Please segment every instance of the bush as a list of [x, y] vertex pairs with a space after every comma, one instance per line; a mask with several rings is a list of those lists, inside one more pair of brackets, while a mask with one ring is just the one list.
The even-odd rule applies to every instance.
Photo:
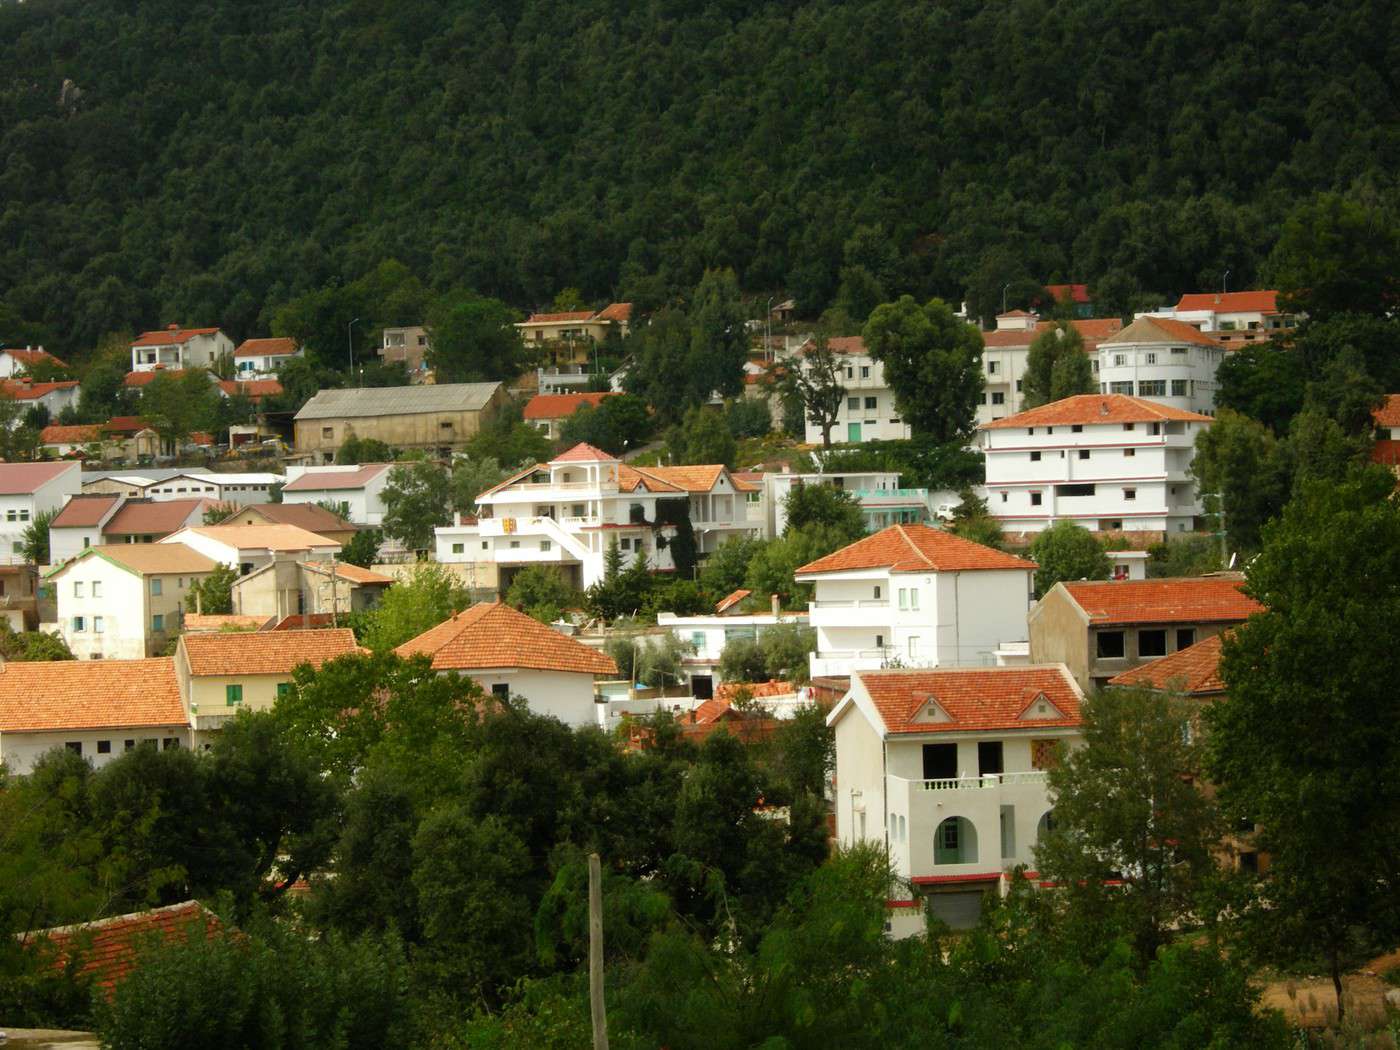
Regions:
[[726, 643], [722, 653], [719, 668], [722, 679], [728, 682], [757, 682], [765, 680], [767, 676], [765, 655], [757, 640], [745, 638], [735, 638]]

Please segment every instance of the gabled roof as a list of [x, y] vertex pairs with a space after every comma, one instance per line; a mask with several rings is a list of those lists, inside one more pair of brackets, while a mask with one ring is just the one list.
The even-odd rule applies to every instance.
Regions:
[[273, 524], [269, 525], [250, 524], [240, 525], [190, 526], [187, 531], [203, 536], [237, 550], [261, 550], [295, 552], [332, 547], [339, 550], [340, 544], [336, 541], [293, 525]]
[[157, 346], [181, 344], [197, 336], [213, 335], [219, 333], [220, 329], [216, 327], [183, 329], [176, 325], [170, 325], [166, 329], [144, 332], [134, 341], [131, 346]]
[[1168, 406], [1142, 398], [1118, 394], [1084, 394], [1070, 397], [983, 424], [978, 428], [982, 430], [1043, 426], [1116, 424], [1134, 422], [1178, 421], [1212, 423], [1211, 417]]
[[148, 499], [129, 499], [105, 525], [103, 531], [104, 535], [146, 535], [158, 537], [168, 535], [189, 524], [201, 522], [205, 511], [216, 505], [215, 501], [206, 497], [159, 501]]
[[1109, 346], [1135, 344], [1176, 343], [1186, 342], [1195, 345], [1219, 347], [1218, 341], [1203, 333], [1195, 326], [1173, 318], [1145, 315], [1135, 319], [1132, 323], [1101, 343], [1102, 346]]
[[250, 504], [240, 508], [228, 516], [222, 524], [233, 518], [249, 512], [268, 523], [291, 525], [322, 535], [332, 532], [354, 531], [356, 526], [322, 506], [314, 503], [278, 504]]
[[48, 382], [31, 382], [27, 380], [6, 379], [0, 382], [0, 391], [11, 398], [19, 401], [36, 400], [56, 391], [77, 389], [78, 380], [68, 380]]
[[[335, 562], [334, 572], [337, 579], [349, 581], [357, 585], [390, 585], [397, 581], [393, 578], [347, 562]], [[332, 570], [332, 564], [327, 562], [308, 561], [302, 564], [305, 570], [330, 577]]]
[[585, 404], [595, 408], [607, 397], [618, 396], [613, 392], [582, 392], [562, 394], [537, 394], [528, 401], [523, 410], [523, 418], [529, 420], [566, 418], [570, 416]]
[[59, 425], [55, 424], [43, 428], [40, 433], [40, 442], [46, 445], [55, 444], [84, 444], [102, 441], [102, 428], [100, 424]]
[[1383, 403], [1371, 413], [1377, 426], [1388, 427], [1400, 427], [1400, 394], [1387, 394]]
[[2, 348], [0, 352], [13, 358], [16, 362], [28, 367], [41, 362], [51, 362], [54, 366], [65, 368], [69, 367], [67, 363], [41, 348]]
[[[131, 388], [144, 387], [153, 381], [157, 376], [162, 375], [178, 380], [189, 372], [204, 371], [200, 369], [168, 369], [158, 365], [149, 370], [128, 372], [123, 381], [124, 386]], [[205, 372], [206, 376], [212, 381], [214, 378], [212, 374]]]
[[871, 569], [886, 569], [891, 572], [926, 572], [988, 570], [1035, 570], [1034, 563], [923, 524], [892, 525], [799, 568], [794, 574], [802, 576]]
[[79, 464], [75, 461], [57, 463], [0, 463], [0, 495], [15, 495], [32, 494], [45, 485], [69, 471], [80, 471]]
[[618, 462], [617, 457], [584, 442], [580, 442], [563, 453], [551, 459], [548, 463], [593, 462]]
[[702, 465], [640, 467], [624, 466], [619, 472], [619, 488], [623, 491], [635, 491], [639, 489], [655, 492], [675, 491], [680, 492], [703, 493], [711, 491], [722, 477], [727, 475], [736, 491], [758, 491], [759, 485], [736, 478], [721, 464], [706, 464]]
[[97, 545], [86, 548], [73, 558], [50, 571], [49, 577], [90, 557], [97, 557], [137, 575], [199, 574], [212, 572], [218, 567], [218, 563], [183, 543], [121, 543]]
[[293, 356], [299, 351], [295, 340], [285, 337], [250, 339], [246, 340], [237, 347], [234, 352], [234, 358], [244, 357]]
[[463, 411], [481, 411], [503, 386], [498, 382], [484, 382], [368, 388], [323, 389], [306, 402], [293, 418], [299, 421], [320, 419], [353, 418]]
[[715, 609], [715, 613], [719, 615], [723, 614], [746, 599], [752, 594], [752, 590], [740, 588], [731, 593], [716, 603]]
[[431, 655], [434, 670], [464, 670], [518, 668], [600, 675], [617, 675], [617, 666], [611, 658], [499, 602], [477, 604], [398, 647], [396, 651], [400, 656]]
[[1086, 304], [1091, 302], [1087, 284], [1056, 284], [1043, 286], [1055, 301], [1062, 301], [1067, 299], [1072, 302]]
[[294, 632], [228, 632], [181, 635], [181, 644], [193, 676], [289, 675], [295, 667], [306, 663], [317, 669], [326, 661], [359, 650], [352, 631], [346, 628], [309, 630]]
[[[853, 693], [857, 684], [865, 689], [888, 734], [917, 734], [978, 731], [1040, 731], [1050, 728], [1070, 728], [1080, 725], [1083, 694], [1063, 664], [1020, 667], [941, 668], [912, 670], [859, 671], [853, 674]], [[923, 717], [932, 702], [939, 713], [936, 719]], [[1042, 698], [1048, 703], [1043, 717], [1034, 708]]]
[[1124, 672], [1110, 679], [1109, 685], [1132, 686], [1143, 686], [1158, 690], [1178, 692], [1187, 695], [1201, 695], [1223, 693], [1225, 686], [1219, 675], [1222, 642], [1228, 631], [1207, 638], [1193, 645], [1139, 667]]
[[122, 497], [108, 494], [84, 495], [72, 496], [51, 522], [50, 528], [63, 528], [68, 527], [89, 528], [95, 526], [121, 501]]
[[[1099, 344], [1123, 329], [1122, 319], [1115, 318], [1077, 318], [1067, 322], [1081, 335], [1086, 353], [1095, 351]], [[1033, 330], [1021, 328], [986, 332], [981, 333], [985, 348], [1028, 347], [1037, 336], [1056, 327], [1057, 321], [1040, 321]]]
[[219, 380], [217, 384], [222, 392], [229, 396], [242, 395], [255, 402], [266, 396], [275, 396], [283, 393], [284, 389], [281, 383], [275, 379], [265, 379], [243, 380], [235, 379], [233, 380]]
[[149, 429], [149, 423], [140, 416], [115, 416], [102, 425], [104, 432], [115, 434], [133, 434]]
[[171, 657], [133, 660], [8, 662], [0, 664], [0, 733], [39, 732], [67, 730], [189, 726]]
[[209, 614], [186, 612], [183, 617], [183, 626], [185, 633], [215, 631], [250, 631], [264, 628], [272, 618], [264, 616], [233, 614]]
[[1056, 584], [1084, 611], [1094, 626], [1202, 622], [1241, 622], [1265, 607], [1241, 591], [1244, 581], [1237, 577], [1216, 576], [1191, 578], [1112, 581], [1075, 581]]
[[596, 313], [594, 320], [625, 322], [630, 321], [633, 307], [630, 302], [615, 302]]
[[594, 316], [594, 310], [582, 310], [580, 311], [548, 312], [531, 314], [523, 324], [536, 324], [570, 322], [591, 320]]
[[308, 471], [285, 485], [283, 492], [304, 492], [341, 491], [359, 489], [391, 468], [391, 463], [362, 464], [352, 469]]
[[1175, 306], [1176, 311], [1212, 311], [1224, 313], [1247, 312], [1276, 313], [1278, 292], [1274, 289], [1228, 293], [1196, 293], [1184, 294]]

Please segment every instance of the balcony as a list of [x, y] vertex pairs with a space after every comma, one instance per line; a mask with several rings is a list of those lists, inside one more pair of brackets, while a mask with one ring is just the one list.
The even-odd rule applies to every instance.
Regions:
[[864, 506], [880, 504], [927, 505], [928, 490], [924, 488], [890, 488], [888, 489], [849, 489], [845, 490]]
[[813, 652], [809, 657], [810, 672], [813, 677], [822, 676], [845, 677], [856, 671], [877, 670], [885, 666], [888, 659], [889, 650], [883, 649], [861, 649], [859, 650], [824, 650], [819, 653]]
[[838, 600], [827, 600], [813, 601], [809, 603], [812, 609], [864, 609], [873, 608], [886, 609], [890, 607], [889, 599], [840, 599]]
[[946, 779], [904, 781], [911, 791], [957, 791], [999, 789], [1003, 786], [1036, 785], [1044, 785], [1047, 780], [1047, 772], [1043, 770], [1026, 771]]

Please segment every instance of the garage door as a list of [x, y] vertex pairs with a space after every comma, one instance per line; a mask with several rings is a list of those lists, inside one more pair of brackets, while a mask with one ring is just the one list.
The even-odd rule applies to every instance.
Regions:
[[938, 891], [930, 896], [931, 910], [934, 916], [955, 930], [964, 930], [974, 928], [979, 922], [983, 895], [983, 890]]

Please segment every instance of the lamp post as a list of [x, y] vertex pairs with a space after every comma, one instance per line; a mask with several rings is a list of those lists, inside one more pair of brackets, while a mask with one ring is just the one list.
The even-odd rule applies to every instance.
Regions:
[[349, 359], [352, 376], [354, 371], [355, 366], [353, 348], [353, 328], [355, 324], [359, 322], [362, 318], [356, 317], [350, 321], [347, 327], [347, 341], [349, 352]]

